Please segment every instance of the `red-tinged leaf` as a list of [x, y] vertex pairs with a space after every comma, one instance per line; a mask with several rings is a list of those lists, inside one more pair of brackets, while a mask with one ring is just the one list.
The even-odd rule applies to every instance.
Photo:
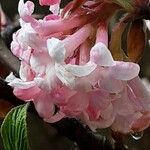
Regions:
[[127, 25], [128, 24], [121, 21], [114, 27], [112, 34], [111, 35], [110, 45], [109, 47], [111, 52], [114, 59], [115, 60], [123, 60], [125, 55], [123, 50], [122, 49], [122, 44], [121, 46], [122, 40], [122, 36], [125, 29]]
[[126, 11], [131, 12], [135, 9], [133, 8], [132, 4], [132, 0], [111, 0], [111, 2], [113, 2], [117, 4], [126, 10]]
[[71, 10], [71, 12], [73, 12], [83, 4], [86, 0], [74, 0], [73, 3]]
[[130, 60], [134, 62], [138, 62], [142, 56], [144, 48], [145, 48], [146, 39], [145, 32], [143, 28], [143, 22], [137, 21], [136, 21], [132, 23], [128, 33], [127, 42], [127, 53]]
[[115, 14], [118, 9], [119, 9], [121, 8], [117, 5], [112, 3], [105, 3], [101, 4], [99, 11], [100, 14], [99, 15], [100, 21], [101, 19], [104, 23], [104, 20], [108, 22], [109, 22], [109, 19]]

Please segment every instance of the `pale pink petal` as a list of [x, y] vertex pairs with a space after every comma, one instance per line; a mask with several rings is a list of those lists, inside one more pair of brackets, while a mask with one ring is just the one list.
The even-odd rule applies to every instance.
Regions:
[[150, 108], [150, 104], [149, 99], [139, 98], [135, 96], [133, 91], [132, 90], [132, 89], [127, 86], [125, 90], [122, 91], [122, 93], [120, 93], [121, 97], [112, 102], [114, 106], [115, 114], [116, 112], [116, 117], [115, 121], [112, 126], [113, 130], [123, 133], [128, 133], [134, 131], [141, 131], [149, 126], [150, 122], [149, 113]]
[[112, 76], [111, 77], [107, 70], [109, 68], [101, 68], [98, 82], [99, 86], [105, 90], [111, 93], [118, 93], [122, 91], [124, 87], [124, 85], [122, 81], [114, 79]]
[[60, 107], [61, 111], [67, 115], [67, 116], [72, 117], [76, 116], [78, 115], [86, 109], [89, 103], [88, 96], [86, 93], [81, 92], [77, 92], [77, 94], [76, 94], [69, 99], [66, 105], [67, 106], [64, 106]]
[[22, 28], [24, 31], [24, 36], [23, 34], [21, 38], [24, 40], [22, 40], [24, 44], [26, 44], [32, 48], [33, 49], [37, 51], [38, 52], [43, 52], [47, 51], [46, 43], [46, 39], [40, 36], [31, 28], [30, 29], [30, 25], [28, 28], [28, 25], [26, 25]]
[[11, 43], [11, 50], [14, 55], [19, 58], [21, 58], [23, 51], [23, 49], [19, 43], [17, 38], [19, 31], [19, 29], [17, 32], [13, 34], [13, 41]]
[[150, 98], [144, 97], [145, 98], [139, 97], [137, 97], [134, 92], [134, 90], [130, 89], [132, 88], [128, 86], [128, 96], [131, 102], [131, 105], [133, 105], [135, 110], [136, 111], [145, 112], [149, 112], [150, 110]]
[[150, 112], [143, 114], [143, 116], [135, 121], [132, 125], [132, 130], [138, 132], [142, 131], [149, 127], [150, 125]]
[[114, 114], [114, 108], [111, 102], [107, 107], [107, 108], [104, 109], [100, 114], [101, 117], [105, 120], [109, 120], [110, 119], [111, 120], [113, 115], [111, 114]]
[[21, 56], [22, 58], [21, 54], [24, 53], [22, 52], [28, 50], [30, 46], [32, 49], [39, 50], [45, 50], [46, 48], [46, 39], [44, 42], [44, 39], [39, 36], [38, 35], [34, 30], [29, 23], [24, 23], [21, 28], [21, 29], [16, 32], [13, 36], [13, 41], [11, 47], [12, 51], [16, 56], [20, 58]]
[[32, 53], [32, 49], [28, 48], [27, 50], [23, 51], [22, 55], [21, 55], [20, 59], [26, 63], [26, 64], [30, 64], [30, 60]]
[[79, 64], [82, 65], [86, 64], [90, 59], [90, 54], [91, 46], [90, 48], [91, 44], [91, 42], [88, 38], [82, 45], [81, 43], [80, 50], [80, 57]]
[[96, 90], [98, 91], [93, 91], [88, 93], [89, 97], [89, 105], [87, 110], [89, 118], [92, 120], [96, 120], [100, 117], [101, 111], [102, 111], [107, 108], [107, 107], [110, 103], [109, 97], [107, 92], [102, 90]]
[[110, 76], [105, 76], [104, 78], [100, 79], [98, 83], [99, 83], [99, 86], [105, 90], [109, 91], [111, 93], [119, 93], [123, 88], [123, 83], [119, 80], [114, 79], [109, 77]]
[[70, 98], [74, 96], [77, 92], [78, 91], [73, 90], [66, 86], [63, 86], [59, 88], [52, 92], [53, 95], [55, 99], [55, 103], [59, 105], [59, 106], [63, 106], [66, 105], [66, 104]]
[[65, 114], [61, 112], [58, 112], [52, 116], [48, 118], [44, 118], [44, 121], [50, 123], [52, 123], [57, 122], [66, 117], [66, 115]]
[[134, 122], [136, 120], [140, 118], [141, 118], [142, 114], [139, 112], [134, 112], [136, 113], [126, 116], [116, 115], [115, 121], [113, 123], [111, 127], [112, 129], [113, 130], [117, 132], [123, 133], [126, 134], [132, 132], [132, 125]]
[[142, 81], [139, 77], [137, 77], [133, 79], [128, 81], [129, 82], [127, 82], [129, 86], [130, 86], [134, 93], [136, 97], [142, 98], [146, 98], [150, 99], [150, 94], [144, 85]]
[[36, 98], [40, 91], [41, 93], [41, 90], [36, 86], [31, 86], [33, 87], [23, 88], [25, 89], [21, 88], [16, 88], [18, 87], [14, 88], [13, 92], [14, 94], [14, 95], [20, 99], [24, 100], [25, 101], [33, 101], [35, 98], [36, 100]]
[[95, 131], [97, 129], [107, 128], [111, 126], [115, 118], [112, 114], [111, 120], [110, 118], [109, 120], [102, 119], [95, 121], [88, 121], [86, 122], [87, 124], [91, 129], [91, 130]]
[[24, 81], [30, 81], [34, 79], [34, 73], [29, 65], [30, 64], [25, 63], [27, 62], [22, 61], [20, 67], [19, 74], [20, 78]]
[[49, 118], [53, 116], [55, 111], [55, 106], [53, 102], [52, 101], [52, 97], [48, 94], [44, 92], [41, 92], [37, 97], [35, 101], [34, 102], [35, 107], [38, 113], [41, 117], [45, 119]]
[[131, 115], [129, 114], [134, 114], [135, 112], [134, 106], [130, 100], [130, 98], [128, 94], [127, 88], [125, 86], [124, 89], [120, 94], [120, 97], [116, 98], [117, 99], [112, 102], [114, 106], [114, 110], [116, 113], [117, 114], [124, 116]]
[[98, 65], [103, 66], [111, 66], [115, 64], [115, 63], [111, 54], [107, 47], [102, 43], [98, 42], [100, 43], [95, 44], [94, 47], [92, 47], [90, 54], [90, 61], [93, 62]]
[[100, 118], [96, 120], [88, 120], [87, 114], [85, 112], [84, 116], [85, 116], [83, 120], [84, 120], [84, 121], [90, 128], [90, 129], [94, 131], [99, 128], [99, 129], [103, 128], [107, 128], [111, 126], [115, 118], [115, 117], [114, 113], [111, 113], [111, 118], [107, 120], [106, 118], [106, 120], [102, 118]]
[[108, 69], [110, 76], [111, 76], [116, 79], [121, 80], [130, 80], [136, 77], [137, 76], [138, 76], [140, 69], [139, 65], [131, 62], [125, 62], [117, 61], [116, 60], [115, 65], [112, 66], [108, 68]]
[[17, 31], [16, 39], [17, 41], [24, 50], [25, 50], [29, 49], [27, 48], [30, 47], [38, 52], [45, 52], [47, 51], [46, 42], [46, 37], [43, 37], [41, 36], [37, 33], [35, 31], [31, 26], [30, 23], [25, 23], [24, 21], [24, 23], [19, 31], [18, 33]]

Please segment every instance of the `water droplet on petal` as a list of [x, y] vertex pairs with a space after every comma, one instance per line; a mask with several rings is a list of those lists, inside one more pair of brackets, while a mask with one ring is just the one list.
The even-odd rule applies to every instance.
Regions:
[[135, 132], [131, 134], [132, 138], [135, 140], [140, 140], [143, 136], [144, 132], [142, 131], [140, 132]]

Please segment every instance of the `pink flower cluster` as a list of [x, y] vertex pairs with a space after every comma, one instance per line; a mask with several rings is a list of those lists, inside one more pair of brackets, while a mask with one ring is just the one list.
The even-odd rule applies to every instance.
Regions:
[[[32, 17], [32, 14], [34, 10], [34, 4], [30, 1], [24, 2], [24, 0], [20, 0], [18, 9], [20, 17], [21, 29], [16, 32], [13, 36], [13, 40], [11, 44], [11, 49], [14, 55], [18, 57], [21, 61], [20, 72], [20, 78], [17, 78], [11, 73], [6, 79], [14, 89], [14, 94], [19, 98], [25, 101], [33, 101], [36, 109], [40, 116], [47, 122], [55, 122], [65, 117], [75, 118], [81, 121], [92, 129], [103, 128], [109, 127], [118, 132], [126, 133], [143, 130], [149, 126], [150, 122], [150, 95], [138, 76], [140, 68], [137, 64], [131, 62], [115, 61], [112, 56], [108, 48], [108, 32], [106, 21], [100, 19], [96, 19], [99, 6], [98, 2], [90, 1], [85, 1], [86, 8], [79, 8], [70, 14], [71, 2], [61, 12], [57, 11], [57, 13], [48, 15], [43, 18], [38, 20]], [[51, 5], [58, 10], [60, 0], [40, 0], [40, 5]], [[98, 22], [95, 25], [95, 19]]]

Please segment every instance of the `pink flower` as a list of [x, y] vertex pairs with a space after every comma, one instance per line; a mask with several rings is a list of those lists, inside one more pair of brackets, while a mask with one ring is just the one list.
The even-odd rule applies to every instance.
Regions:
[[[104, 49], [107, 47], [102, 48], [98, 46], [99, 51], [101, 51], [100, 53], [95, 56], [99, 56], [100, 59], [96, 58], [101, 61], [98, 66], [99, 70], [98, 74], [97, 81], [95, 84], [98, 83], [99, 85], [93, 89], [94, 84], [90, 83], [88, 79], [89, 77], [90, 79], [90, 74], [86, 77], [82, 77], [81, 81], [85, 79], [83, 78], [87, 78], [86, 83], [81, 83], [82, 85], [85, 84], [85, 87], [88, 83], [93, 85], [90, 86], [90, 87], [87, 92], [87, 88], [83, 88], [77, 89], [78, 85], [75, 84], [76, 90], [82, 90], [82, 95], [79, 91], [74, 97], [67, 100], [67, 103], [60, 107], [60, 111], [66, 115], [70, 117], [75, 117], [80, 119], [87, 124], [93, 129], [100, 128], [104, 128], [108, 127], [112, 124], [115, 119], [116, 114], [113, 107], [113, 101], [119, 97], [116, 95], [121, 95], [121, 93], [126, 86], [128, 86], [122, 81], [125, 80], [129, 80], [138, 75], [139, 69], [138, 65], [134, 64], [135, 63], [120, 62], [121, 67], [115, 64], [120, 63], [118, 62], [114, 62], [110, 53], [107, 49]], [[114, 68], [118, 69], [118, 76], [114, 76], [114, 79], [111, 72], [111, 67], [114, 69]], [[96, 46], [101, 43], [99, 43], [93, 47], [91, 51], [94, 51]], [[125, 72], [121, 71], [126, 69], [127, 68], [122, 66], [126, 66], [126, 64], [128, 70]], [[104, 58], [108, 58], [108, 61], [103, 61]], [[136, 73], [132, 73], [134, 67]], [[108, 78], [110, 78], [110, 84], [108, 84]], [[116, 96], [112, 98], [111, 93]], [[106, 68], [101, 68], [101, 66], [106, 66]], [[119, 82], [118, 78], [122, 78], [121, 82], [120, 80]], [[80, 97], [82, 97], [82, 102], [79, 98]], [[80, 95], [79, 97], [78, 98], [75, 96]], [[132, 66], [133, 67], [128, 67], [129, 66], [127, 65]], [[95, 73], [97, 72], [95, 69]], [[102, 85], [101, 83], [103, 83], [103, 87]], [[83, 99], [84, 96], [85, 99]], [[92, 58], [92, 53], [91, 56]], [[115, 89], [113, 88], [116, 87]]]
[[[11, 74], [5, 79], [14, 89], [14, 94], [21, 99], [25, 101], [33, 101], [36, 109], [40, 116], [47, 122], [55, 122], [65, 117], [75, 118], [80, 120], [94, 130], [98, 128], [105, 128], [109, 127], [116, 131], [124, 133], [129, 133], [135, 131], [140, 131], [148, 127], [150, 123], [150, 100], [149, 94], [142, 84], [138, 76], [140, 70], [139, 65], [131, 62], [117, 61], [114, 60], [108, 48], [108, 33], [107, 20], [102, 20], [97, 17], [97, 12], [100, 13], [100, 3], [94, 2], [84, 4], [88, 7], [88, 9], [76, 6], [76, 11], [71, 10], [72, 8], [72, 3], [69, 3], [59, 15], [58, 11], [53, 14], [45, 16], [44, 19], [38, 19], [33, 18], [32, 14], [34, 10], [34, 4], [30, 1], [25, 2], [20, 0], [18, 10], [19, 10], [21, 29], [16, 32], [13, 36], [11, 47], [12, 52], [21, 60], [20, 73], [20, 79]], [[40, 1], [40, 5], [51, 5], [55, 7], [61, 1]]]

